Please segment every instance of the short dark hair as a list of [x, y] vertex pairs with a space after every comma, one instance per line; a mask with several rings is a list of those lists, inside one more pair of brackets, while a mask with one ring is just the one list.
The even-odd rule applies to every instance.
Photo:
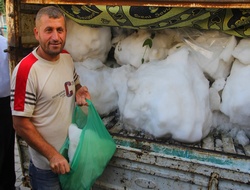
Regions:
[[38, 12], [36, 16], [36, 23], [40, 20], [43, 15], [48, 15], [49, 18], [57, 18], [64, 17], [65, 19], [65, 16], [63, 12], [57, 7], [53, 6], [48, 6], [41, 8]]

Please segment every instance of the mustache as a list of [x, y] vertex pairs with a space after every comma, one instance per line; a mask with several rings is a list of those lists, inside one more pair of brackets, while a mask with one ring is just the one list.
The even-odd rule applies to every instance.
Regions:
[[49, 41], [49, 44], [55, 45], [59, 45], [63, 43], [61, 41], [53, 40], [54, 41]]

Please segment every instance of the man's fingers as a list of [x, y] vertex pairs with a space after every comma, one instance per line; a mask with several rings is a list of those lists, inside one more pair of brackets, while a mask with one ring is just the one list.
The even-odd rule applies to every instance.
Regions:
[[83, 86], [84, 91], [87, 92], [88, 92], [88, 88], [85, 86]]
[[55, 157], [50, 160], [50, 164], [51, 170], [55, 173], [60, 174], [64, 174], [69, 172], [70, 171], [70, 167], [66, 159], [60, 155], [59, 157]]
[[57, 165], [59, 166], [53, 165], [55, 166], [51, 167], [52, 171], [57, 174], [64, 174], [69, 172], [70, 170], [69, 166], [67, 165]]
[[88, 105], [86, 101], [86, 99], [91, 99], [91, 97], [89, 93], [88, 88], [86, 86], [82, 86], [76, 93], [76, 100], [77, 104], [81, 106], [83, 105], [87, 106]]
[[55, 164], [51, 164], [51, 168], [53, 172], [58, 174], [59, 170], [60, 170], [59, 166], [58, 166]]
[[69, 172], [70, 170], [70, 168], [68, 164], [65, 164], [60, 167], [61, 168], [60, 172], [62, 172], [59, 174], [64, 174]]
[[65, 174], [66, 173], [65, 166], [63, 165], [61, 166], [60, 167], [60, 174]]

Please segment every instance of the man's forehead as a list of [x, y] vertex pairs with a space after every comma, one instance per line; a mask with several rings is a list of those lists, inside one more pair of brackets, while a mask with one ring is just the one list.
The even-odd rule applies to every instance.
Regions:
[[43, 24], [46, 28], [47, 26], [54, 27], [65, 27], [65, 24], [64, 17], [55, 18], [51, 17], [50, 17], [47, 15], [43, 15], [40, 20], [38, 24], [39, 25]]
[[64, 17], [62, 16], [58, 17], [54, 17], [47, 15], [42, 15], [40, 20], [64, 20]]

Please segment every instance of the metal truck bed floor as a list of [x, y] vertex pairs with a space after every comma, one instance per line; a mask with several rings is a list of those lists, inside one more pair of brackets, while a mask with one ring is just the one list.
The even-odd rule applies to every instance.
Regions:
[[97, 181], [94, 189], [134, 189], [138, 190], [143, 189], [231, 189], [250, 189], [250, 145], [243, 147], [235, 143], [232, 137], [214, 130], [205, 138], [201, 142], [190, 144], [177, 142], [170, 138], [166, 139], [155, 139], [151, 136], [147, 135], [142, 132], [131, 132], [124, 130], [123, 124], [117, 118], [117, 114], [103, 118], [104, 123], [113, 137], [117, 145], [117, 151], [101, 177]]

